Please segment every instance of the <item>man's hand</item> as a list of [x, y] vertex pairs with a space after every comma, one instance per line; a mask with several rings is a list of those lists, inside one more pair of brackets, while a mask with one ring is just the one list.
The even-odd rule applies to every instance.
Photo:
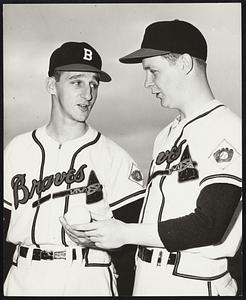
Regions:
[[96, 247], [109, 250], [112, 249], [119, 248], [125, 244], [124, 233], [124, 228], [127, 224], [121, 221], [114, 219], [108, 219], [106, 220], [96, 221], [91, 223], [75, 225], [71, 226], [71, 229], [69, 229], [69, 233], [73, 234], [73, 237], [80, 238], [80, 234], [83, 239], [89, 240], [94, 243]]
[[73, 229], [73, 225], [68, 224], [66, 218], [64, 217], [60, 217], [59, 219], [66, 233], [72, 241], [78, 245], [79, 246], [86, 247], [95, 248], [95, 244], [91, 241], [83, 231], [79, 230], [75, 230]]

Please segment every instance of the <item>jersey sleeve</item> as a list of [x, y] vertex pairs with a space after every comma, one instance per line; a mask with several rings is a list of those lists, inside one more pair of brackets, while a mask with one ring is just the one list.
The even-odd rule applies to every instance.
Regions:
[[234, 213], [237, 207], [241, 197], [241, 189], [237, 186], [225, 183], [216, 183], [204, 187], [200, 193], [197, 200], [197, 206], [194, 212], [190, 214], [177, 218], [171, 219], [158, 223], [158, 232], [163, 244], [167, 249], [169, 251], [176, 251], [205, 246], [214, 245], [221, 242], [232, 219]]
[[226, 183], [236, 185], [240, 187], [242, 186], [242, 151], [241, 128], [240, 124], [236, 124], [238, 125], [233, 126], [233, 130], [219, 134], [211, 135], [211, 142], [206, 154], [206, 157], [203, 157], [200, 161], [199, 175], [200, 181], [200, 189], [210, 184], [217, 183]]
[[195, 210], [189, 214], [158, 223], [158, 231], [161, 239], [165, 247], [170, 251], [184, 250], [195, 247], [214, 245], [220, 242], [224, 235], [241, 197], [242, 189], [242, 155], [241, 132], [241, 122], [234, 118], [227, 120], [232, 121], [220, 128], [213, 128], [212, 125], [194, 138], [191, 149], [191, 155], [197, 167], [199, 178], [198, 190]]
[[107, 192], [107, 199], [110, 206], [113, 211], [121, 207], [138, 200], [142, 199], [144, 196], [145, 188], [144, 190], [143, 176], [137, 165], [133, 159], [122, 149], [117, 149], [112, 156], [112, 160], [110, 169], [107, 175], [108, 179]]

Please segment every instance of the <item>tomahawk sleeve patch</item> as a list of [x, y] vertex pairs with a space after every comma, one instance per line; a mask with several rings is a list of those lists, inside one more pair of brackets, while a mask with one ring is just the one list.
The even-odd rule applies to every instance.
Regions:
[[217, 166], [223, 170], [227, 168], [230, 165], [238, 158], [241, 156], [240, 154], [232, 144], [231, 144], [225, 139], [223, 139], [212, 152], [209, 156], [209, 160], [213, 161]]
[[143, 186], [143, 176], [139, 169], [138, 168], [133, 162], [131, 168], [130, 172], [129, 177], [128, 176], [129, 180], [130, 180], [139, 184], [139, 185]]

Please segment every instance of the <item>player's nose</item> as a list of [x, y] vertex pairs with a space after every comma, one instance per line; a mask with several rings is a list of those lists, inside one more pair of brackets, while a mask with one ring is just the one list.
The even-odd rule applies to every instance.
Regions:
[[82, 89], [80, 94], [81, 98], [82, 98], [88, 101], [91, 101], [93, 97], [92, 96], [92, 89], [90, 85], [88, 85]]
[[149, 87], [153, 86], [154, 82], [153, 84], [152, 78], [147, 72], [146, 74], [145, 81], [144, 82], [144, 86], [145, 88], [149, 88]]

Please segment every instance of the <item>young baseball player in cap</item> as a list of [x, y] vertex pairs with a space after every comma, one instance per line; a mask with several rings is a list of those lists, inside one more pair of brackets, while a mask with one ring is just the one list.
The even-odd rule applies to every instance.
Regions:
[[226, 256], [234, 255], [241, 243], [241, 183], [241, 120], [214, 96], [209, 85], [206, 73], [207, 43], [201, 32], [192, 24], [178, 20], [153, 23], [146, 28], [142, 44], [140, 49], [120, 59], [121, 63], [141, 63], [146, 74], [145, 87], [150, 89], [164, 108], [178, 109], [179, 116], [159, 133], [155, 141], [144, 202], [138, 224], [126, 224], [117, 220], [100, 221], [77, 226], [70, 231], [75, 235], [77, 229], [84, 230], [87, 236], [100, 248], [114, 248], [126, 244], [140, 244], [137, 255], [135, 284], [133, 295], [138, 296], [199, 296], [236, 295], [237, 284], [228, 271]]
[[132, 223], [140, 211], [143, 197], [143, 178], [134, 161], [123, 149], [87, 124], [87, 120], [96, 101], [99, 83], [111, 81], [111, 77], [101, 69], [102, 63], [101, 57], [93, 47], [84, 42], [67, 42], [53, 52], [50, 58], [47, 87], [52, 99], [50, 119], [49, 123], [33, 131], [16, 136], [6, 148], [4, 155], [4, 206], [11, 214], [7, 240], [16, 245], [12, 266], [5, 281], [4, 290], [5, 296], [108, 296], [117, 295], [115, 270], [109, 252], [96, 248], [85, 235], [83, 241], [78, 246], [76, 237], [68, 237], [59, 220], [60, 215], [70, 225], [97, 220], [103, 220], [115, 217]]

